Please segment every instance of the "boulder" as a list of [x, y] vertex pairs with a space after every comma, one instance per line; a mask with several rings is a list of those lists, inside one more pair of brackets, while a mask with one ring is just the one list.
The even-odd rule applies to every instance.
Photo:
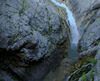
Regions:
[[[15, 80], [22, 81], [43, 81], [43, 78], [47, 75], [50, 70], [55, 70], [55, 69], [60, 63], [63, 56], [63, 55], [67, 55], [69, 45], [68, 30], [69, 32], [68, 26], [65, 19], [66, 14], [62, 14], [65, 10], [62, 8], [54, 6], [49, 0], [1, 0], [0, 3], [0, 69], [1, 69], [0, 74], [0, 81], [3, 79], [3, 81], [17, 81]], [[2, 71], [6, 72], [6, 74], [2, 73], [1, 74]], [[1, 77], [3, 76], [4, 78]]]
[[67, 30], [67, 26], [64, 26], [65, 20], [60, 17], [58, 13], [56, 11], [53, 6], [51, 6], [49, 2], [44, 0], [24, 0], [20, 1], [12, 0], [1, 0], [0, 5], [0, 49], [2, 49], [11, 53], [12, 52], [17, 54], [17, 55], [22, 57], [22, 59], [27, 60], [32, 60], [32, 61], [41, 59], [43, 57], [51, 56], [49, 55], [56, 49], [57, 45], [62, 43], [68, 39]]

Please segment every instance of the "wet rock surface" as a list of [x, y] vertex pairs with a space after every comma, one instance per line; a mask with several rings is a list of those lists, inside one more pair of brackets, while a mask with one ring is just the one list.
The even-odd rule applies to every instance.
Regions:
[[[79, 49], [80, 58], [83, 58], [84, 56], [91, 57], [89, 56], [94, 55], [94, 59], [95, 57], [97, 60], [97, 65], [94, 67], [93, 68], [97, 69], [99, 72], [99, 59], [98, 61], [100, 51], [98, 51], [100, 48], [100, 0], [83, 0], [85, 1], [81, 0], [60, 0], [60, 2], [66, 3], [72, 11], [76, 20], [79, 31], [81, 36], [80, 39], [79, 43], [79, 47], [78, 51]], [[100, 74], [95, 72], [94, 72], [96, 75], [94, 76], [93, 74], [93, 77], [95, 77], [94, 81], [98, 81], [99, 80], [99, 76]], [[88, 80], [90, 81], [93, 79]], [[88, 72], [87, 76], [89, 74]], [[81, 81], [83, 80], [78, 80]]]

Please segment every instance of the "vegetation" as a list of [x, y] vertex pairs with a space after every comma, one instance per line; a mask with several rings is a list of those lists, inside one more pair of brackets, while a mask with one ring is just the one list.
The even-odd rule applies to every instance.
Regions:
[[8, 3], [5, 3], [6, 6], [11, 7]]
[[95, 70], [93, 70], [90, 72], [90, 76], [93, 80], [94, 78], [94, 74]]
[[83, 75], [81, 77], [83, 81], [88, 81], [88, 79], [85, 73], [83, 73]]
[[[93, 58], [95, 57], [95, 53], [93, 54], [88, 57], [86, 56], [81, 59], [80, 59], [79, 63], [75, 64], [76, 65], [72, 67], [70, 73], [69, 71], [69, 75], [80, 68], [84, 65], [88, 64], [89, 63], [96, 64], [97, 63], [97, 59]], [[83, 68], [80, 70], [81, 71], [76, 74], [74, 74], [71, 78], [71, 80], [73, 80], [77, 78], [80, 78], [81, 76], [82, 80], [83, 81], [88, 81], [87, 78], [86, 74], [90, 71], [92, 72], [90, 72], [89, 76], [93, 81], [94, 77], [94, 73], [96, 71], [92, 68], [88, 69], [90, 68]], [[86, 60], [83, 59], [88, 59]], [[91, 70], [91, 69], [92, 69], [93, 70]]]
[[97, 59], [90, 57], [86, 60], [90, 63], [96, 64], [97, 63]]
[[26, 0], [23, 0], [22, 5], [22, 7], [19, 12], [19, 15], [23, 14], [25, 10], [26, 6]]
[[49, 49], [51, 54], [53, 52], [53, 48], [54, 48], [52, 44], [50, 44]]
[[49, 15], [48, 18], [49, 22], [51, 19]]
[[40, 26], [39, 24], [38, 24], [37, 23], [35, 28], [37, 31]]
[[50, 35], [52, 32], [52, 26], [49, 27]]

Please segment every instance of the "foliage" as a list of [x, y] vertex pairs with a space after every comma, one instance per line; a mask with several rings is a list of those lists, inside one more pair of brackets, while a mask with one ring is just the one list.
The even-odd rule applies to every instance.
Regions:
[[96, 72], [93, 68], [91, 72], [90, 71], [90, 76], [93, 81], [94, 81], [94, 73]]
[[53, 51], [53, 45], [51, 43], [49, 47], [50, 53], [54, 52]]
[[97, 59], [91, 57], [90, 59], [90, 57], [86, 60], [89, 62], [95, 64], [97, 63]]
[[93, 80], [94, 76], [94, 75], [92, 71], [90, 72], [90, 76]]
[[26, 6], [26, 0], [23, 0], [22, 4], [22, 8], [20, 9], [19, 14], [20, 16], [23, 12], [24, 13]]
[[85, 73], [83, 73], [83, 75], [81, 77], [83, 81], [88, 81], [88, 79]]
[[50, 35], [52, 32], [52, 26], [49, 27]]

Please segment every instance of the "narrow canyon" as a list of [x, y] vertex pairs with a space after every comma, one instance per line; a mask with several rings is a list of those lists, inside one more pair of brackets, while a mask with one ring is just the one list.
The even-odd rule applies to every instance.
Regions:
[[0, 0], [0, 81], [100, 81], [100, 0]]

